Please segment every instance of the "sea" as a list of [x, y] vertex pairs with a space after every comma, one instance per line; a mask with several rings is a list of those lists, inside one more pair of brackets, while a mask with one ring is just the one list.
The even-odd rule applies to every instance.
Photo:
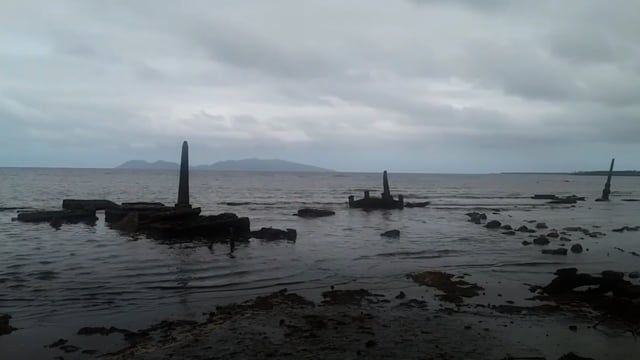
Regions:
[[[382, 191], [382, 173], [295, 173], [190, 171], [190, 200], [206, 214], [230, 212], [250, 218], [252, 230], [267, 227], [297, 229], [297, 242], [252, 240], [236, 244], [233, 249], [227, 244], [187, 243], [169, 244], [139, 236], [126, 235], [105, 225], [103, 211], [95, 225], [76, 224], [54, 229], [48, 224], [21, 223], [11, 220], [24, 209], [59, 209], [63, 199], [108, 199], [116, 202], [149, 201], [175, 204], [179, 179], [176, 171], [154, 170], [21, 168], [0, 168], [0, 312], [12, 315], [11, 324], [19, 330], [0, 338], [0, 359], [53, 358], [46, 345], [60, 338], [72, 339], [82, 326], [115, 326], [135, 330], [165, 319], [200, 319], [217, 306], [284, 289], [313, 295], [332, 287], [399, 291], [411, 285], [405, 274], [426, 268], [468, 274], [479, 284], [498, 284], [502, 292], [526, 290], [525, 284], [545, 284], [558, 267], [577, 267], [586, 273], [609, 269], [626, 272], [640, 271], [640, 259], [630, 252], [640, 253], [640, 232], [611, 233], [613, 228], [640, 224], [640, 203], [622, 199], [640, 199], [640, 177], [613, 177], [611, 202], [596, 202], [606, 179], [600, 176], [525, 174], [389, 174], [392, 195], [404, 194], [405, 202], [431, 201], [429, 207], [398, 210], [364, 211], [347, 207], [348, 195], [360, 198], [365, 189], [374, 194]], [[536, 222], [546, 222], [550, 228], [580, 226], [608, 234], [604, 237], [579, 239], [586, 252], [564, 256], [541, 255], [539, 248], [520, 244], [529, 234], [505, 235], [468, 222], [465, 213], [476, 210], [509, 225], [534, 227]], [[532, 194], [583, 195], [587, 200], [573, 205], [553, 205], [531, 198]], [[311, 219], [292, 216], [299, 209], [308, 207], [335, 210], [335, 216]], [[402, 234], [396, 239], [381, 237], [382, 232], [397, 228]], [[78, 343], [96, 340], [76, 339]]]

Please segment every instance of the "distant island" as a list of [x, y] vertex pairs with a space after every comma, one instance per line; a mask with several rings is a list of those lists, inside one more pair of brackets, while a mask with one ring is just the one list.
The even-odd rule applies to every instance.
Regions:
[[[523, 175], [567, 175], [590, 176], [608, 176], [608, 170], [598, 170], [596, 171], [588, 171], [566, 172], [503, 172], [500, 174]], [[613, 170], [613, 176], [640, 176], [640, 171], [634, 170]]]
[[[192, 166], [192, 169], [216, 171], [263, 171], [286, 172], [331, 172], [331, 170], [309, 165], [278, 159], [264, 159], [250, 158], [252, 159], [231, 160], [221, 161], [208, 165], [202, 165]], [[179, 166], [178, 163], [163, 161], [148, 162], [143, 160], [130, 160], [116, 167], [117, 169], [172, 170], [177, 170]]]
[[[582, 171], [571, 173], [571, 175], [575, 175], [596, 176], [607, 176], [609, 171], [605, 170], [600, 170], [598, 171]], [[640, 171], [634, 170], [623, 170], [615, 171], [615, 169], [612, 173], [613, 176], [640, 176]]]
[[179, 166], [178, 163], [175, 163], [161, 160], [153, 162], [149, 162], [142, 160], [130, 160], [116, 167], [118, 169], [145, 169], [145, 170], [149, 169], [170, 170], [177, 170]]

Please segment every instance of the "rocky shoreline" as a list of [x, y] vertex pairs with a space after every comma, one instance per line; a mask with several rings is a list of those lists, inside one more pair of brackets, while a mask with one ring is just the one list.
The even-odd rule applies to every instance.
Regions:
[[[205, 315], [203, 321], [185, 320], [164, 320], [147, 328], [135, 331], [108, 326], [91, 326], [78, 329], [77, 336], [121, 336], [127, 346], [103, 355], [92, 349], [83, 349], [62, 338], [49, 345], [52, 354], [94, 356], [104, 359], [262, 359], [266, 358], [319, 359], [399, 358], [412, 359], [593, 359], [591, 353], [580, 346], [571, 347], [564, 344], [591, 341], [589, 337], [602, 335], [599, 326], [626, 328], [620, 337], [627, 337], [630, 353], [638, 330], [632, 327], [640, 318], [640, 304], [634, 292], [608, 294], [605, 290], [635, 287], [622, 279], [623, 274], [608, 271], [599, 276], [581, 274], [575, 269], [560, 269], [547, 285], [530, 287], [533, 297], [521, 305], [509, 300], [502, 304], [487, 304], [477, 301], [487, 290], [467, 278], [474, 276], [431, 270], [423, 270], [408, 274], [406, 278], [416, 284], [401, 291], [375, 291], [364, 289], [332, 287], [318, 295], [319, 300], [291, 292], [285, 289], [239, 303], [219, 306]], [[562, 318], [571, 320], [558, 337], [550, 338], [549, 334]], [[575, 289], [585, 283], [601, 286], [599, 291], [579, 291]], [[542, 343], [534, 335], [547, 333]], [[519, 337], [517, 333], [524, 333], [531, 337]]]

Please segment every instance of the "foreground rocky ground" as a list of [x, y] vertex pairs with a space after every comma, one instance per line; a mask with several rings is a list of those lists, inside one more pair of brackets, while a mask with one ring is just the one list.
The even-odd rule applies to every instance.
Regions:
[[[459, 276], [437, 271], [423, 271], [407, 275], [409, 279], [423, 286], [408, 294], [402, 291], [392, 294], [378, 294], [362, 289], [329, 289], [321, 294], [322, 300], [314, 302], [300, 295], [283, 290], [240, 303], [217, 307], [204, 321], [165, 321], [136, 332], [110, 327], [89, 327], [80, 329], [77, 334], [88, 336], [122, 335], [129, 345], [118, 351], [102, 355], [75, 347], [62, 339], [50, 346], [66, 352], [58, 358], [72, 358], [81, 354], [98, 356], [103, 359], [262, 359], [266, 358], [317, 359], [555, 359], [569, 360], [591, 359], [588, 348], [580, 345], [592, 343], [603, 314], [595, 312], [586, 304], [566, 304], [550, 302], [532, 306], [482, 304], [469, 301], [485, 290]], [[610, 344], [621, 347], [612, 352], [619, 358], [629, 358], [640, 346], [628, 337], [622, 327], [617, 335], [606, 340], [624, 338], [621, 346], [612, 340]], [[574, 325], [562, 325], [563, 317], [569, 317]], [[621, 319], [613, 319], [618, 326]]]

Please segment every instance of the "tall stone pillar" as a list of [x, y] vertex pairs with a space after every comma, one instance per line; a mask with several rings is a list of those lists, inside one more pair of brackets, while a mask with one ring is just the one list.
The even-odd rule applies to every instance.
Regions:
[[391, 195], [389, 185], [387, 173], [386, 169], [383, 173], [383, 189], [382, 198], [385, 199], [391, 199]]
[[188, 144], [185, 140], [182, 145], [181, 159], [180, 168], [179, 180], [178, 199], [176, 207], [191, 207], [189, 200], [189, 167], [188, 148]]

